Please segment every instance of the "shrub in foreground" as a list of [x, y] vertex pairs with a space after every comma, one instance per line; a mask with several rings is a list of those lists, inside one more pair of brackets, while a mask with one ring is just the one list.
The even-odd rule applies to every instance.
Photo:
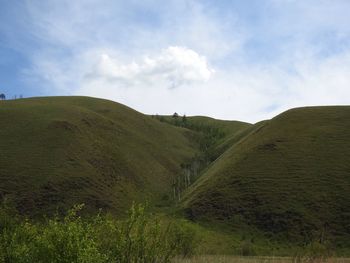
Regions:
[[71, 209], [64, 218], [55, 217], [40, 223], [28, 220], [21, 220], [7, 211], [6, 207], [0, 210], [0, 263], [15, 262], [58, 262], [62, 263], [84, 262], [118, 262], [122, 263], [137, 262], [168, 262], [177, 255], [187, 256], [193, 254], [194, 247], [195, 232], [184, 224], [178, 223], [165, 223], [146, 211], [142, 205], [135, 205], [130, 209], [128, 218], [124, 220], [116, 220], [111, 217], [99, 215], [89, 219], [82, 218], [77, 214], [84, 206], [80, 204]]

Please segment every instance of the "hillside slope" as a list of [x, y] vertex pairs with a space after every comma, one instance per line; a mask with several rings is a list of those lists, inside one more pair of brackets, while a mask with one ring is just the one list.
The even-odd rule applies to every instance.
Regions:
[[167, 198], [171, 190], [172, 181], [181, 171], [180, 165], [195, 155], [198, 146], [189, 139], [193, 136], [190, 131], [162, 123], [115, 102], [85, 97], [51, 97], [25, 99], [0, 102], [0, 198], [13, 200], [21, 212], [30, 214], [49, 213], [58, 208], [67, 208], [74, 204], [84, 202], [90, 210], [101, 208], [118, 212], [124, 211], [133, 200], [138, 200]]
[[201, 163], [202, 168], [204, 169], [216, 159], [237, 140], [249, 130], [253, 125], [249, 123], [239, 121], [221, 120], [203, 116], [180, 116], [176, 117], [167, 115], [161, 116], [157, 115], [152, 117], [161, 121], [178, 127], [182, 127], [193, 131], [197, 135], [192, 138], [198, 142], [200, 150], [200, 156], [196, 157]]
[[183, 199], [182, 205], [188, 217], [194, 220], [212, 220], [221, 221], [235, 228], [247, 224], [264, 232], [290, 240], [307, 242], [316, 239], [332, 239], [344, 236], [349, 242], [350, 230], [350, 107], [340, 107], [315, 107], [301, 108], [290, 110], [270, 120], [257, 124], [244, 136], [222, 155], [215, 162], [196, 183], [188, 189]]
[[192, 116], [187, 118], [186, 128], [196, 131], [202, 132], [205, 137], [212, 137], [207, 146], [207, 149], [209, 157], [209, 163], [210, 163], [220, 156], [224, 151], [234, 144], [237, 139], [238, 138], [252, 127], [253, 125], [249, 123], [239, 121], [221, 120], [203, 116]]

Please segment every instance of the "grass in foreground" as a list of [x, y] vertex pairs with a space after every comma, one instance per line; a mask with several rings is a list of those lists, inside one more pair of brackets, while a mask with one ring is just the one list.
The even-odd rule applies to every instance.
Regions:
[[318, 263], [350, 263], [350, 258], [316, 258], [312, 259], [307, 257], [300, 258], [294, 257], [246, 257], [232, 256], [220, 255], [222, 256], [214, 255], [201, 255], [203, 256], [198, 256], [190, 258], [178, 258], [173, 261], [175, 263], [214, 263], [212, 262], [219, 263], [305, 263], [309, 262]]
[[[15, 262], [117, 262], [125, 263], [132, 262], [227, 262], [257, 263], [264, 262], [286, 263], [291, 262], [296, 263], [319, 262], [350, 262], [346, 260], [334, 259], [337, 255], [325, 245], [315, 242], [304, 247], [294, 248], [286, 255], [295, 255], [291, 257], [252, 257], [252, 255], [276, 255], [272, 246], [263, 248], [259, 243], [248, 243], [244, 240], [239, 240], [233, 235], [227, 235], [213, 231], [179, 218], [175, 219], [160, 215], [156, 215], [146, 211], [143, 205], [135, 205], [130, 209], [128, 217], [122, 220], [118, 220], [110, 216], [98, 214], [89, 218], [79, 216], [84, 205], [75, 206], [63, 217], [45, 218], [39, 222], [23, 218], [16, 215], [15, 211], [4, 205], [0, 208], [0, 263]], [[234, 254], [240, 256], [228, 256], [228, 254]], [[271, 253], [266, 253], [269, 248]]]

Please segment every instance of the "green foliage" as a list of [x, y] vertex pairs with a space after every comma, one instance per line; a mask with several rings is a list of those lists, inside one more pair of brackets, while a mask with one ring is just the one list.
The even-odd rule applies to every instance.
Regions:
[[99, 215], [89, 219], [82, 218], [79, 214], [83, 206], [79, 205], [71, 209], [63, 219], [55, 217], [40, 223], [12, 217], [14, 221], [12, 225], [7, 224], [8, 216], [5, 210], [1, 208], [0, 227], [0, 259], [0, 263], [15, 262], [54, 262], [66, 263], [81, 262], [85, 263], [114, 262], [126, 263], [135, 262], [169, 262], [174, 256], [191, 256], [195, 249], [196, 234], [194, 230], [180, 223], [163, 223], [155, 216], [145, 211], [144, 205], [133, 205], [126, 220], [116, 220], [111, 217]]
[[228, 121], [218, 120], [206, 117], [197, 116], [193, 117], [187, 117], [185, 114], [180, 120], [177, 113], [173, 113], [175, 114], [170, 118], [169, 116], [162, 116], [156, 115], [156, 118], [162, 122], [165, 122], [175, 126], [183, 127], [196, 132], [197, 136], [195, 139], [199, 146], [200, 151], [200, 155], [195, 158], [195, 161], [199, 161], [201, 164], [201, 169], [204, 169], [209, 163], [213, 161], [221, 154], [226, 150], [226, 147], [219, 147], [235, 134], [247, 128], [252, 125], [247, 123], [236, 121]]
[[215, 160], [232, 144], [232, 139], [236, 138], [236, 135], [248, 128], [251, 124], [235, 121], [224, 121], [200, 116], [188, 117], [184, 114], [181, 120], [176, 112], [171, 116], [163, 116], [155, 115], [157, 120], [176, 126], [186, 128], [194, 132], [195, 135], [192, 139], [198, 146], [200, 152], [186, 162], [181, 164], [182, 172], [173, 181], [173, 199], [177, 201], [181, 200], [182, 193], [196, 180], [200, 177], [201, 173]]
[[[158, 218], [151, 214], [146, 212], [144, 207], [139, 205], [135, 206], [131, 208], [128, 219], [116, 224], [108, 218], [107, 221], [101, 221], [101, 217], [96, 222], [95, 228], [99, 234], [103, 233], [103, 243], [100, 244], [100, 249], [111, 258], [117, 258], [117, 262], [167, 262], [176, 255], [190, 256], [194, 251], [196, 246], [194, 242], [196, 234], [194, 231], [189, 231], [188, 227], [180, 223], [173, 223], [163, 224]], [[114, 244], [118, 244], [117, 247], [110, 247]]]
[[10, 228], [6, 227], [3, 228], [0, 239], [0, 262], [54, 262], [66, 263], [73, 262], [82, 262], [86, 263], [91, 262], [105, 262], [103, 255], [99, 253], [92, 226], [90, 223], [86, 222], [77, 214], [81, 209], [83, 205], [79, 205], [70, 210], [65, 218], [61, 220], [57, 217], [48, 220], [44, 223], [35, 223], [25, 219], [20, 220], [17, 218], [14, 227]]

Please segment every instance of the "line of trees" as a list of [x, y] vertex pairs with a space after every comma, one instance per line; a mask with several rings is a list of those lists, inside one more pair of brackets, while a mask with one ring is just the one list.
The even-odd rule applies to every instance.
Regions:
[[203, 170], [220, 155], [220, 151], [216, 147], [218, 142], [225, 137], [225, 133], [220, 128], [203, 123], [194, 122], [185, 115], [181, 116], [176, 112], [170, 116], [152, 115], [152, 117], [158, 120], [175, 126], [187, 128], [197, 133], [195, 140], [199, 147], [200, 153], [195, 155], [193, 158], [186, 163], [181, 164], [181, 173], [173, 180], [172, 191], [173, 200], [180, 201], [183, 193], [200, 175]]
[[[23, 97], [23, 95], [21, 94], [19, 95], [14, 95], [12, 99], [22, 99]], [[6, 100], [6, 95], [3, 93], [1, 93], [0, 96], [0, 100]]]

